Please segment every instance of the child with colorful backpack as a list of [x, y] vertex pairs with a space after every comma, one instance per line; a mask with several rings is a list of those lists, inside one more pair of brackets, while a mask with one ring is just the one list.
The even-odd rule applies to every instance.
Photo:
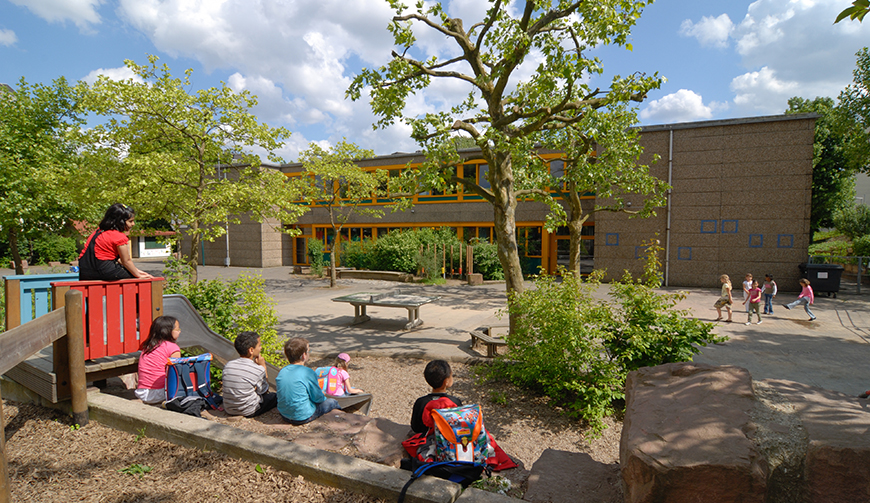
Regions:
[[161, 316], [153, 320], [148, 337], [142, 344], [140, 348], [142, 352], [138, 364], [138, 387], [135, 391], [135, 396], [147, 404], [157, 404], [166, 401], [165, 385], [166, 381], [166, 367], [168, 358], [177, 358], [181, 356], [180, 348], [176, 343], [180, 333], [180, 327], [177, 319], [170, 316]]
[[433, 425], [430, 411], [434, 408], [442, 408], [457, 407], [463, 405], [461, 400], [446, 393], [447, 389], [451, 387], [453, 383], [452, 370], [448, 362], [441, 360], [433, 360], [427, 364], [424, 370], [424, 377], [426, 381], [432, 388], [432, 392], [416, 400], [412, 409], [411, 428], [414, 433], [427, 433]]
[[[350, 360], [350, 356], [346, 353], [340, 353], [336, 358], [332, 367], [328, 367], [325, 384], [324, 394], [332, 396], [340, 396], [360, 394], [364, 393], [363, 390], [352, 387], [350, 383], [350, 378], [348, 370], [348, 364]], [[318, 374], [318, 378], [322, 377], [319, 372], [320, 368], [315, 370]]]

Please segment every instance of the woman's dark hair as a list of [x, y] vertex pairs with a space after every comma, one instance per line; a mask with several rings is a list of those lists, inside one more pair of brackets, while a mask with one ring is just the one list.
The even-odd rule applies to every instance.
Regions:
[[153, 320], [148, 338], [142, 344], [141, 350], [143, 355], [155, 350], [163, 341], [173, 341], [172, 333], [177, 322], [177, 319], [171, 316], [161, 316]]
[[126, 221], [134, 217], [135, 213], [131, 207], [119, 203], [115, 203], [107, 209], [103, 218], [99, 225], [99, 228], [104, 231], [113, 230], [123, 232], [127, 230], [126, 225]]

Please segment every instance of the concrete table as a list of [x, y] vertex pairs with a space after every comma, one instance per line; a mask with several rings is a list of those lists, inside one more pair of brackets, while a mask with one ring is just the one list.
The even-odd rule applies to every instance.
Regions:
[[333, 298], [333, 302], [351, 303], [355, 309], [355, 315], [352, 325], [362, 323], [371, 319], [366, 313], [367, 306], [404, 308], [408, 310], [408, 322], [403, 329], [408, 330], [420, 326], [423, 322], [419, 315], [420, 306], [436, 300], [440, 297], [432, 297], [402, 294], [397, 292], [388, 293], [359, 293]]

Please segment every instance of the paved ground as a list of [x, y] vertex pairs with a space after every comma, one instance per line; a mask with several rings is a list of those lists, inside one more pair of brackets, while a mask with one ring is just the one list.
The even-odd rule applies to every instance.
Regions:
[[[314, 355], [334, 354], [343, 351], [358, 355], [381, 356], [414, 356], [460, 360], [479, 356], [470, 346], [470, 331], [482, 326], [506, 324], [506, 319], [498, 319], [497, 312], [505, 306], [504, 285], [499, 283], [473, 287], [456, 282], [443, 286], [428, 286], [381, 281], [341, 280], [337, 288], [329, 289], [327, 280], [313, 280], [306, 276], [293, 275], [288, 267], [246, 270], [241, 268], [200, 267], [200, 278], [211, 279], [221, 277], [231, 279], [246, 271], [262, 275], [266, 281], [267, 290], [274, 299], [280, 320], [279, 331], [287, 335], [301, 335], [310, 339]], [[728, 342], [704, 349], [694, 360], [704, 363], [741, 366], [749, 369], [755, 379], [782, 378], [854, 395], [870, 389], [870, 288], [865, 288], [863, 296], [855, 293], [855, 285], [844, 283], [837, 298], [817, 297], [813, 310], [819, 319], [810, 323], [802, 309], [787, 311], [781, 305], [796, 298], [796, 292], [782, 292], [775, 300], [774, 316], [764, 316], [762, 325], [745, 326], [746, 316], [742, 311], [735, 312], [733, 323], [717, 323], [717, 332], [731, 337]], [[332, 298], [359, 292], [380, 293], [397, 290], [407, 294], [436, 296], [440, 299], [421, 308], [422, 327], [409, 331], [402, 329], [407, 322], [407, 310], [392, 308], [368, 308], [372, 320], [359, 325], [352, 325], [354, 311], [352, 305], [332, 302]], [[692, 288], [680, 307], [688, 309], [698, 318], [712, 321], [717, 315], [712, 307], [719, 290]], [[155, 274], [161, 269], [161, 262], [140, 261], [140, 267]], [[0, 270], [1, 275], [11, 274], [10, 270]], [[598, 295], [606, 296], [605, 286]]]

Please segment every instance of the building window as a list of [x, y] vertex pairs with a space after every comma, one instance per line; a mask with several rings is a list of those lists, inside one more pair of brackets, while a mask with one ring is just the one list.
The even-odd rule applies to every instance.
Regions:
[[749, 248], [759, 248], [763, 247], [763, 234], [749, 234]]
[[296, 254], [295, 261], [298, 264], [308, 264], [307, 253], [307, 245], [306, 238], [302, 237], [296, 237], [295, 240], [295, 250]]
[[487, 178], [488, 170], [488, 165], [482, 164], [477, 166], [478, 177], [477, 178], [478, 184], [481, 188], [488, 189], [490, 188], [490, 184]]

